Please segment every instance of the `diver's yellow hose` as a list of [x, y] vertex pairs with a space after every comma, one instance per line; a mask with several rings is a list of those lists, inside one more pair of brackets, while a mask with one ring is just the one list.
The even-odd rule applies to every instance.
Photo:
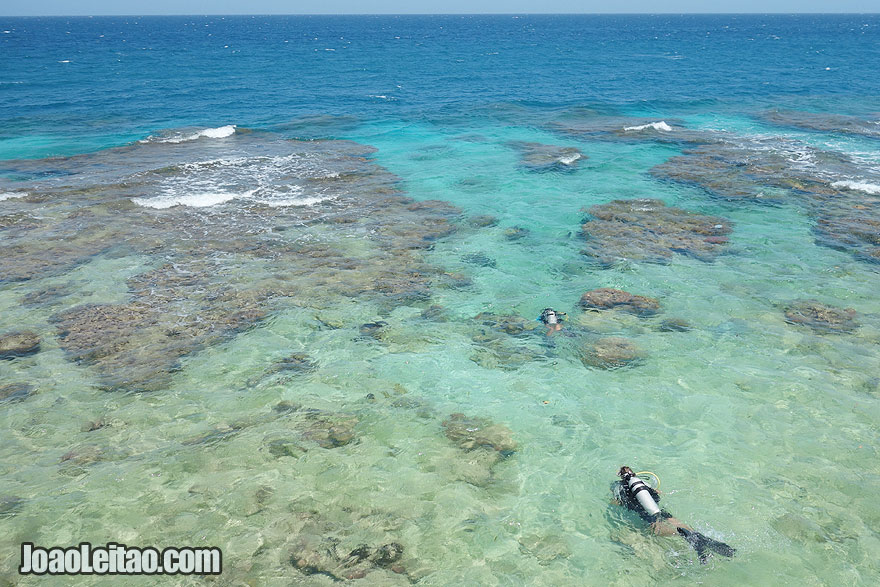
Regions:
[[636, 476], [640, 476], [645, 474], [653, 476], [656, 479], [657, 483], [657, 487], [653, 488], [658, 491], [660, 491], [659, 490], [661, 483], [659, 476], [652, 472], [648, 471], [644, 471], [636, 473]]

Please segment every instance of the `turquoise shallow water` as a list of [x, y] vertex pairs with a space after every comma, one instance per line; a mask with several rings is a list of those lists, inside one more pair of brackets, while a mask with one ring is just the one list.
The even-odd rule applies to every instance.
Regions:
[[[646, 90], [627, 90], [605, 71], [607, 101], [587, 104], [565, 93], [562, 75], [535, 78], [535, 94], [559, 95], [559, 104], [504, 101], [522, 83], [513, 80], [430, 109], [431, 99], [467, 86], [465, 77], [429, 91], [429, 80], [465, 50], [428, 21], [406, 32], [426, 41], [437, 59], [400, 76], [425, 86], [394, 101], [381, 71], [362, 92], [386, 98], [353, 97], [359, 56], [337, 65], [341, 81], [304, 79], [336, 98], [301, 100], [260, 89], [249, 95], [252, 112], [224, 97], [170, 113], [173, 97], [122, 108], [119, 118], [103, 118], [106, 103], [83, 104], [73, 125], [85, 135], [61, 130], [61, 117], [81, 108], [47, 105], [47, 94], [12, 90], [22, 109], [18, 128], [2, 138], [0, 332], [31, 329], [42, 338], [39, 353], [0, 362], [2, 385], [30, 383], [27, 398], [0, 403], [3, 538], [0, 577], [14, 585], [39, 582], [16, 575], [18, 544], [105, 543], [221, 546], [226, 564], [217, 584], [331, 584], [640, 585], [650, 583], [865, 585], [878, 581], [878, 387], [880, 330], [874, 226], [880, 189], [874, 93], [864, 76], [836, 101], [797, 96], [809, 74], [783, 78], [775, 94], [755, 91], [740, 102], [721, 95], [707, 102], [692, 95], [701, 65], [683, 66], [680, 90], [666, 102], [639, 102]], [[581, 252], [592, 243], [580, 227], [600, 213], [590, 206], [636, 197], [661, 199], [667, 206], [723, 218], [733, 227], [718, 256], [701, 257], [703, 242], [674, 244], [665, 264], [634, 256], [603, 265]], [[705, 534], [733, 545], [738, 555], [701, 565], [682, 539], [652, 537], [636, 517], [611, 504], [609, 486], [622, 463], [660, 474], [664, 507]], [[658, 299], [661, 312], [644, 318], [621, 311], [586, 312], [577, 305], [582, 294], [604, 286]], [[854, 310], [857, 327], [835, 333], [786, 320], [785, 310], [798, 299]], [[624, 337], [640, 349], [640, 361], [614, 370], [582, 363], [585, 348], [606, 337]], [[470, 450], [455, 437], [455, 413], [485, 420], [470, 425], [491, 430], [493, 445]], [[346, 559], [356, 547], [395, 543], [404, 549], [393, 565]], [[534, 319], [546, 305], [568, 313], [564, 334], [548, 338]], [[839, 37], [808, 28], [779, 54], [796, 54], [807, 36], [821, 48]], [[691, 23], [677, 23], [669, 43], [697, 43]], [[539, 169], [522, 142], [554, 147]], [[770, 107], [809, 114], [792, 125], [767, 114]], [[841, 62], [852, 53], [875, 59], [857, 40], [840, 48]], [[642, 231], [636, 251], [663, 240], [658, 229]], [[577, 148], [585, 158], [566, 165], [555, 147]], [[351, 32], [362, 45], [379, 34], [368, 24]], [[46, 35], [64, 24], [27, 22], [28, 30]], [[667, 120], [671, 130], [622, 130]], [[234, 67], [220, 77], [246, 93]], [[690, 324], [685, 332], [662, 328], [673, 317]], [[567, 51], [538, 35], [540, 52]], [[117, 67], [83, 48], [93, 67]], [[586, 59], [593, 47], [586, 42], [571, 59]], [[487, 67], [480, 75], [501, 78], [502, 67]], [[264, 33], [280, 44], [287, 28]], [[135, 93], [155, 90], [120, 80]], [[336, 137], [350, 142], [286, 140]], [[225, 63], [213, 52], [205, 68]]]

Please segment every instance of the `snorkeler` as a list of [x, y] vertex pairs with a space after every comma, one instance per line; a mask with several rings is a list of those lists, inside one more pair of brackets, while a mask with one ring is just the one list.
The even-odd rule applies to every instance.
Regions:
[[562, 316], [566, 316], [566, 314], [562, 312], [557, 312], [551, 308], [545, 308], [542, 312], [538, 320], [548, 327], [547, 336], [552, 335], [553, 332], [557, 332], [562, 330], [562, 326], [560, 322]]
[[617, 503], [637, 512], [642, 519], [649, 523], [654, 535], [669, 536], [681, 535], [697, 553], [701, 564], [705, 564], [706, 560], [711, 554], [707, 549], [724, 556], [731, 557], [735, 554], [735, 549], [724, 543], [714, 540], [703, 535], [684, 524], [659, 507], [657, 503], [660, 497], [658, 492], [646, 484], [627, 466], [622, 466], [618, 473], [621, 480], [614, 483], [612, 487], [612, 492]]

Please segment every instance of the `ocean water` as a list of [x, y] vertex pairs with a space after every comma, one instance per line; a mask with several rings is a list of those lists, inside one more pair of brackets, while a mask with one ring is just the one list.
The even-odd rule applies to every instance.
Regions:
[[[875, 15], [802, 16], [579, 16], [0, 18], [0, 346], [8, 332], [28, 330], [40, 337], [39, 351], [0, 360], [0, 518], [0, 580], [35, 585], [38, 578], [17, 576], [19, 544], [219, 545], [225, 565], [215, 584], [524, 585], [762, 584], [869, 585], [880, 579], [878, 426], [880, 391], [880, 19]], [[703, 566], [683, 539], [652, 537], [638, 518], [611, 503], [610, 484], [621, 464], [660, 475], [663, 506], [696, 529], [738, 549], [732, 560], [715, 555]], [[654, 311], [584, 309], [580, 296], [601, 287], [656, 299]], [[563, 331], [548, 337], [536, 317], [548, 305], [567, 313]]]

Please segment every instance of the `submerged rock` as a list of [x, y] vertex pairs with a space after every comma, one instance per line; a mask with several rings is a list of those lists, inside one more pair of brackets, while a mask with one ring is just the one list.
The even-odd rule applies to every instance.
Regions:
[[351, 443], [355, 438], [354, 428], [358, 422], [358, 418], [351, 416], [343, 416], [312, 409], [306, 415], [306, 427], [302, 435], [304, 439], [315, 442], [323, 448], [337, 448]]
[[662, 321], [658, 329], [663, 332], [684, 332], [692, 330], [692, 325], [687, 320], [680, 318], [670, 318]]
[[581, 351], [581, 360], [585, 366], [607, 369], [614, 369], [636, 364], [644, 358], [643, 353], [633, 341], [622, 337], [604, 337], [584, 346]]
[[490, 341], [483, 344], [482, 348], [477, 349], [470, 358], [474, 362], [484, 368], [491, 369], [515, 370], [528, 363], [547, 358], [546, 354], [537, 350], [521, 345], [512, 345], [499, 341]]
[[527, 236], [531, 232], [527, 228], [519, 226], [514, 226], [508, 228], [504, 230], [503, 234], [506, 239], [512, 241], [521, 239]]
[[543, 144], [535, 142], [513, 141], [507, 144], [521, 153], [520, 166], [531, 172], [539, 173], [550, 172], [571, 171], [575, 169], [578, 163], [587, 157], [577, 148]]
[[452, 413], [449, 418], [442, 423], [446, 437], [464, 451], [470, 451], [480, 448], [487, 448], [507, 456], [516, 451], [517, 446], [510, 429], [505, 426], [484, 418], [468, 417], [461, 413]]
[[616, 200], [609, 203], [590, 207], [589, 212], [592, 217], [582, 225], [582, 233], [586, 240], [586, 246], [582, 252], [604, 266], [609, 266], [620, 260], [633, 260], [658, 263], [668, 263], [676, 253], [709, 262], [726, 250], [726, 240], [717, 238], [728, 234], [732, 231], [729, 221], [720, 217], [702, 215], [682, 209], [666, 206], [661, 200], [647, 199]]
[[274, 438], [266, 441], [265, 443], [269, 453], [276, 458], [289, 457], [298, 458], [307, 452], [307, 449], [300, 445], [297, 439], [291, 438]]
[[475, 322], [499, 332], [514, 336], [519, 335], [540, 329], [539, 323], [534, 320], [530, 320], [518, 315], [512, 314], [497, 314], [490, 312], [482, 312], [474, 317]]
[[74, 290], [68, 283], [64, 285], [57, 285], [48, 287], [30, 292], [22, 297], [22, 304], [28, 306], [36, 307], [43, 306], [49, 306], [57, 303], [66, 297], [72, 294]]
[[273, 371], [277, 372], [279, 371], [305, 373], [312, 372], [316, 370], [318, 366], [306, 353], [294, 353], [276, 362]]
[[107, 449], [96, 445], [87, 445], [73, 449], [64, 454], [60, 459], [60, 463], [67, 463], [80, 466], [90, 465], [105, 460], [109, 455]]
[[79, 429], [83, 432], [91, 432], [103, 428], [107, 425], [103, 417], [98, 419], [84, 422]]
[[388, 325], [388, 323], [384, 321], [377, 321], [363, 324], [359, 327], [359, 331], [362, 336], [370, 337], [380, 339], [384, 330]]
[[614, 309], [642, 316], [648, 316], [656, 314], [661, 307], [656, 299], [638, 295], [634, 295], [626, 291], [610, 288], [599, 288], [585, 293], [581, 296], [580, 306], [587, 310], [607, 310]]
[[529, 320], [518, 315], [495, 314], [490, 312], [483, 312], [474, 317], [473, 322], [477, 327], [472, 331], [471, 340], [479, 346], [470, 359], [485, 368], [494, 369], [515, 370], [528, 363], [546, 358], [546, 350], [533, 348], [516, 339], [532, 338], [535, 333], [541, 332], [539, 323], [534, 320]]
[[26, 502], [26, 500], [20, 497], [12, 495], [4, 495], [0, 497], [0, 518], [4, 518], [13, 516], [20, 512], [20, 511]]
[[33, 394], [36, 388], [32, 385], [27, 383], [13, 383], [0, 386], [0, 403], [12, 403], [25, 400]]
[[469, 253], [471, 254], [466, 254], [461, 257], [462, 261], [482, 267], [495, 268], [498, 262], [493, 258], [488, 256], [483, 253]]
[[855, 310], [848, 308], [842, 309], [823, 304], [815, 300], [801, 300], [789, 304], [784, 310], [785, 319], [789, 323], [807, 326], [818, 332], [827, 333], [844, 333], [851, 332], [859, 327]]
[[489, 215], [479, 215], [471, 217], [467, 223], [474, 227], [479, 228], [492, 227], [498, 225], [498, 220], [495, 216]]
[[512, 436], [512, 432], [507, 427], [482, 418], [472, 418], [460, 413], [453, 413], [442, 425], [448, 439], [454, 443], [460, 451], [460, 457], [451, 464], [452, 474], [458, 479], [479, 487], [485, 487], [494, 480], [494, 468], [501, 460], [516, 452], [517, 445]]
[[[128, 256], [148, 269], [126, 280], [127, 296], [109, 303], [87, 304], [66, 309], [55, 316], [61, 346], [71, 359], [92, 369], [103, 388], [128, 391], [153, 391], [168, 388], [182, 358], [229, 339], [280, 309], [295, 306], [321, 310], [353, 300], [373, 302], [382, 310], [429, 302], [433, 287], [456, 281], [442, 276], [442, 269], [423, 260], [422, 253], [458, 228], [461, 212], [451, 204], [435, 201], [418, 202], [399, 193], [399, 179], [364, 156], [375, 150], [347, 141], [287, 140], [273, 133], [240, 130], [212, 147], [207, 161], [204, 141], [162, 142], [153, 140], [83, 156], [14, 162], [15, 171], [25, 177], [46, 177], [49, 169], [66, 178], [63, 183], [38, 180], [27, 186], [27, 205], [40, 204], [40, 225], [32, 230], [6, 229], [0, 252], [0, 281], [16, 281], [66, 272], [81, 264]], [[28, 304], [52, 305], [66, 293], [61, 288], [48, 288], [25, 297]], [[193, 185], [230, 193], [260, 193], [253, 197], [238, 197], [213, 205]], [[290, 371], [308, 370], [309, 366], [293, 361]], [[310, 205], [286, 205], [301, 198]]]
[[586, 137], [592, 140], [598, 140], [618, 142], [638, 142], [647, 141], [678, 144], [706, 141], [708, 136], [706, 132], [687, 129], [678, 120], [668, 118], [664, 119], [613, 115], [597, 112], [581, 112], [566, 115], [550, 123], [551, 128], [559, 132], [580, 138]]
[[681, 155], [653, 168], [650, 172], [658, 178], [699, 186], [713, 195], [729, 201], [763, 203], [793, 203], [802, 206], [805, 212], [816, 219], [814, 230], [817, 244], [852, 253], [858, 260], [875, 263], [880, 259], [880, 202], [877, 198], [878, 178], [865, 179], [865, 169], [860, 162], [845, 154], [809, 146], [795, 140], [778, 137], [750, 139], [728, 137], [685, 150]]
[[40, 337], [35, 333], [31, 331], [14, 331], [0, 334], [0, 360], [5, 359], [11, 359], [37, 353], [40, 349]]
[[420, 318], [431, 321], [438, 322], [448, 322], [450, 318], [448, 310], [444, 307], [439, 305], [431, 305], [420, 313]]
[[[335, 582], [360, 579], [373, 572], [381, 573], [390, 572], [407, 575], [405, 555], [407, 548], [387, 534], [398, 525], [386, 515], [352, 511], [346, 508], [341, 516], [327, 512], [298, 514], [294, 516], [291, 542], [283, 549], [285, 561], [305, 575], [323, 576]], [[377, 583], [386, 584], [381, 578]]]
[[863, 136], [880, 139], [880, 120], [869, 120], [854, 116], [832, 113], [819, 113], [789, 110], [773, 110], [763, 113], [760, 117], [763, 121], [782, 126], [787, 126], [822, 132], [830, 132]]
[[835, 205], [825, 205], [817, 217], [814, 229], [817, 243], [830, 248], [852, 253], [859, 260], [871, 263], [880, 263], [880, 201], [870, 201], [851, 195], [850, 198], [859, 198], [860, 203], [853, 203], [849, 206]]
[[244, 426], [232, 424], [218, 424], [208, 431], [183, 440], [182, 444], [186, 446], [209, 446], [232, 438], [244, 429]]

